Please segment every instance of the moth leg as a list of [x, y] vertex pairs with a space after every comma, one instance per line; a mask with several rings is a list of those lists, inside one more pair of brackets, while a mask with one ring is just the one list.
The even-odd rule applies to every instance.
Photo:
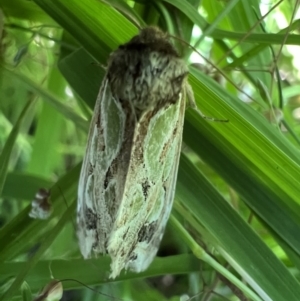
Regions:
[[218, 119], [204, 115], [201, 111], [197, 106], [195, 100], [193, 91], [190, 85], [188, 84], [186, 84], [186, 94], [188, 101], [188, 106], [195, 110], [201, 117], [201, 118], [205, 119], [209, 121], [218, 122], [229, 122], [229, 120], [225, 119]]

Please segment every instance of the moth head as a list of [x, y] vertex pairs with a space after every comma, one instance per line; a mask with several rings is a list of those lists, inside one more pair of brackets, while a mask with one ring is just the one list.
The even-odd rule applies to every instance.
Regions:
[[141, 30], [139, 34], [132, 38], [129, 42], [125, 44], [120, 46], [119, 49], [128, 49], [126, 50], [135, 49], [140, 49], [142, 52], [146, 48], [151, 49], [151, 51], [158, 51], [156, 52], [167, 54], [175, 57], [179, 57], [179, 56], [175, 48], [172, 44], [167, 33], [165, 33], [158, 28], [153, 26], [145, 28]]
[[188, 69], [186, 64], [179, 56], [168, 35], [155, 27], [147, 27], [134, 37], [127, 43], [121, 46], [111, 55], [108, 68], [107, 76], [113, 96], [120, 100], [123, 104], [130, 103], [130, 108], [134, 108], [136, 116], [140, 116], [149, 110], [158, 109], [169, 104], [177, 102], [181, 93], [188, 73]]
[[141, 30], [139, 35], [134, 38], [136, 38], [140, 40], [142, 42], [146, 44], [160, 41], [161, 40], [169, 39], [168, 38], [168, 34], [162, 31], [158, 28], [153, 26], [149, 26]]

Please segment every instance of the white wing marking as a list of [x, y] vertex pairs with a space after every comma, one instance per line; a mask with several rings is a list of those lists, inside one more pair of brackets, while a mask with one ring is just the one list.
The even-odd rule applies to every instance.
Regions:
[[[181, 95], [176, 103], [163, 108], [152, 117], [148, 123], [149, 117], [147, 114], [143, 115], [136, 127], [131, 155], [132, 160], [130, 162], [121, 206], [120, 206], [108, 244], [108, 251], [112, 259], [112, 263], [111, 268], [112, 272], [110, 277], [115, 278], [123, 268], [138, 272], [145, 270], [152, 261], [156, 254], [171, 210], [173, 201], [181, 146], [183, 125], [185, 106], [185, 98]], [[146, 127], [146, 135], [144, 132]]]

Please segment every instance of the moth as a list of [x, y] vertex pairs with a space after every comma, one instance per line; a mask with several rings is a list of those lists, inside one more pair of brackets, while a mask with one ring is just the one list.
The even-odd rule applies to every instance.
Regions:
[[147, 27], [125, 44], [121, 46], [109, 56], [107, 70], [98, 95], [90, 127], [86, 151], [79, 180], [77, 214], [77, 232], [81, 253], [86, 259], [97, 253], [108, 254], [111, 258], [111, 278], [117, 277], [123, 269], [139, 272], [144, 271], [154, 259], [164, 232], [171, 210], [174, 197], [177, 174], [182, 141], [182, 135], [186, 101], [188, 67], [178, 54], [169, 39], [168, 35], [155, 27]]
[[49, 201], [50, 193], [50, 191], [43, 188], [39, 189], [31, 203], [31, 210], [28, 215], [32, 218], [36, 219], [40, 219], [44, 220], [49, 218], [52, 212], [52, 207]]

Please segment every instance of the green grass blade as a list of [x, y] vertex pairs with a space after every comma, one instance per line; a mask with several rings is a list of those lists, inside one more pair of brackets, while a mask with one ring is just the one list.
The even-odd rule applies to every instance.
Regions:
[[7, 140], [4, 146], [0, 156], [0, 194], [1, 196], [2, 192], [6, 178], [9, 164], [9, 160], [16, 140], [20, 130], [22, 124], [26, 116], [26, 115], [31, 108], [34, 102], [33, 101], [29, 101], [24, 108], [20, 115]]
[[176, 195], [184, 206], [188, 208], [193, 214], [204, 226], [218, 243], [220, 250], [224, 250], [223, 254], [229, 262], [246, 280], [261, 297], [264, 300], [275, 300], [280, 301], [293, 300], [297, 300], [300, 293], [300, 286], [296, 280], [246, 223], [229, 205], [217, 192], [215, 189], [185, 157], [181, 157]]

